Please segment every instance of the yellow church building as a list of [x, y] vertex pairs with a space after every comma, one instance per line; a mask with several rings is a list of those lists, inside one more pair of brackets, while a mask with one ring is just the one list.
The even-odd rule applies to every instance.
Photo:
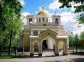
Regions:
[[43, 8], [35, 15], [28, 15], [26, 16], [27, 20], [27, 25], [24, 25], [23, 38], [23, 43], [24, 49], [29, 49], [30, 53], [30, 56], [33, 56], [36, 49], [37, 51], [39, 56], [43, 56], [42, 55], [43, 50], [49, 50], [47, 49], [52, 50], [54, 50], [54, 54], [57, 55], [59, 55], [59, 50], [63, 50], [63, 53], [64, 55], [67, 54], [68, 44], [69, 46], [68, 38], [68, 34], [69, 33], [65, 32], [63, 25], [61, 25], [61, 16], [59, 15], [51, 15], [47, 12], [49, 11], [47, 11]]

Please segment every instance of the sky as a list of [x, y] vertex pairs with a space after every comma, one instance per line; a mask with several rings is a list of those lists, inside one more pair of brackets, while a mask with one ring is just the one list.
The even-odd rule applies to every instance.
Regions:
[[[48, 14], [54, 15], [54, 14], [62, 16], [61, 17], [61, 22], [64, 27], [65, 30], [69, 32], [73, 32], [73, 34], [78, 34], [78, 35], [82, 32], [80, 31], [84, 31], [84, 25], [82, 24], [78, 24], [77, 18], [77, 14], [74, 14], [74, 10], [75, 10], [74, 6], [80, 5], [80, 3], [76, 4], [75, 5], [72, 1], [71, 5], [72, 3], [72, 7], [71, 8], [67, 8], [65, 7], [60, 9], [59, 7], [63, 4], [61, 3], [57, 0], [20, 0], [21, 4], [23, 7], [21, 11], [21, 14], [24, 16], [32, 14], [32, 15], [36, 15], [37, 13], [41, 8], [43, 5], [45, 7], [45, 11], [46, 10], [50, 13]], [[26, 23], [25, 21], [24, 23]]]

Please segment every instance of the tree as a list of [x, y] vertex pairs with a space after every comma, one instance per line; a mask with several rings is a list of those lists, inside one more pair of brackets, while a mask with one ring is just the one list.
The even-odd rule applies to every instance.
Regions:
[[2, 39], [1, 41], [2, 43], [5, 39], [9, 40], [8, 44], [9, 42], [9, 53], [10, 55], [11, 42], [13, 42], [13, 41], [17, 35], [18, 38], [21, 31], [23, 25], [21, 20], [20, 19], [20, 11], [22, 7], [19, 1], [20, 0], [0, 0], [0, 4], [1, 2], [0, 7], [0, 32], [5, 34], [5, 36], [1, 36], [4, 34], [0, 35], [0, 39]]
[[59, 8], [67, 7], [68, 8], [72, 7], [72, 2], [74, 2], [74, 4], [82, 3], [80, 4], [82, 5], [74, 6], [75, 10], [76, 13], [80, 13], [80, 17], [78, 18], [80, 23], [84, 23], [84, 0], [60, 0], [58, 1], [62, 3], [62, 6]]
[[77, 52], [77, 48], [79, 44], [79, 38], [77, 34], [74, 36], [74, 43], [76, 48], [76, 52]]
[[80, 40], [84, 40], [84, 32], [81, 32], [80, 36]]
[[73, 42], [74, 44], [74, 36], [70, 35], [69, 38], [69, 45], [70, 47], [74, 47]]
[[80, 44], [83, 49], [84, 46], [84, 32], [81, 32], [80, 37]]

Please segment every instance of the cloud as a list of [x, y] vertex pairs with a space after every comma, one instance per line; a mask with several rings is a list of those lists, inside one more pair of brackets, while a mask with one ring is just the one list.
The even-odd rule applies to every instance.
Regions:
[[21, 5], [24, 6], [25, 4], [24, 0], [20, 0]]
[[70, 12], [64, 12], [62, 13], [61, 14], [61, 18], [62, 22], [64, 22], [67, 23], [65, 22], [76, 23], [77, 22], [75, 16], [77, 15]]
[[81, 32], [84, 32], [84, 24], [81, 24], [77, 27], [79, 28], [76, 28], [73, 32], [73, 34], [78, 34], [79, 36]]
[[21, 20], [23, 21], [24, 25], [27, 25], [27, 20], [26, 16], [31, 14], [28, 12], [22, 12], [21, 15]]
[[55, 0], [54, 2], [49, 5], [49, 9], [55, 10], [56, 9], [60, 9], [58, 8], [62, 5], [59, 1], [58, 3], [59, 0]]
[[[54, 10], [59, 9], [59, 7], [63, 4], [58, 1], [60, 0], [54, 0], [54, 2], [53, 2], [49, 5], [49, 9]], [[81, 3], [77, 3], [71, 2], [68, 4], [71, 4], [72, 7], [71, 8], [70, 7], [71, 11], [75, 11], [75, 10], [74, 6], [78, 6], [82, 4]], [[64, 9], [67, 9], [65, 6]], [[63, 8], [62, 7], [62, 9], [63, 9]]]
[[73, 32], [73, 34], [78, 34], [79, 35], [83, 30], [84, 32], [83, 28], [84, 30], [84, 25], [83, 24], [79, 24], [79, 23], [76, 18], [76, 15], [78, 14], [74, 14], [70, 12], [63, 12], [61, 15], [61, 19], [62, 25], [64, 25], [65, 30], [71, 32]]
[[30, 15], [30, 13], [28, 12], [21, 12], [21, 15], [24, 16]]

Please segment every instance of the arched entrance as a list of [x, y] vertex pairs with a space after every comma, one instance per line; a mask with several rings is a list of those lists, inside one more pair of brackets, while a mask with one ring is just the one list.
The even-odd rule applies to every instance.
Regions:
[[[54, 55], [58, 55], [58, 45], [55, 43], [57, 43], [56, 36], [57, 34], [54, 32], [48, 29], [49, 30], [47, 30], [40, 34], [41, 39], [42, 51], [43, 55], [45, 50], [50, 51], [52, 51], [53, 55], [56, 54]], [[46, 53], [48, 54], [50, 53]], [[49, 56], [50, 55], [48, 55], [48, 56]]]
[[34, 52], [38, 52], [38, 51], [39, 47], [38, 49], [39, 46], [37, 42], [35, 42], [34, 45]]
[[47, 50], [48, 48], [48, 40], [43, 40], [42, 45], [42, 50]]
[[36, 55], [37, 56], [39, 52], [39, 44], [36, 40], [36, 42], [34, 42], [34, 48], [33, 46], [34, 50], [34, 55]]
[[54, 49], [55, 41], [52, 37], [48, 36], [48, 37], [45, 38], [47, 39], [43, 39], [42, 44], [42, 50], [43, 54], [41, 55], [46, 56], [54, 56], [55, 54], [54, 53]]
[[58, 44], [59, 55], [63, 55], [63, 54], [64, 42], [63, 41], [59, 41]]
[[53, 50], [54, 49], [55, 41], [52, 37], [48, 36], [48, 37], [45, 38], [47, 39], [43, 39], [42, 42], [42, 49], [43, 51], [48, 50]]

